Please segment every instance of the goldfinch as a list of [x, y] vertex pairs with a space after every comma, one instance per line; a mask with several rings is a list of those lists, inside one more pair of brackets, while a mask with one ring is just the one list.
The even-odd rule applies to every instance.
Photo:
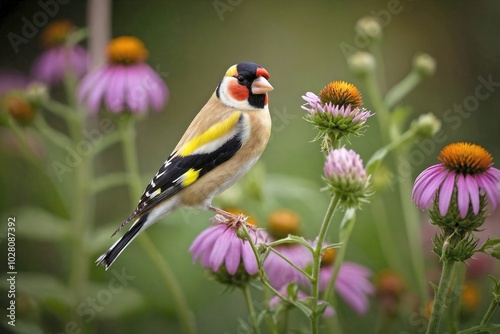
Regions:
[[129, 230], [110, 248], [96, 260], [96, 264], [103, 264], [107, 270], [125, 248], [136, 236], [161, 218], [181, 207], [194, 207], [212, 211], [234, 220], [235, 216], [211, 205], [213, 198], [234, 184], [256, 163], [266, 146], [271, 132], [271, 119], [268, 107], [268, 93], [274, 89], [269, 82], [269, 73], [256, 63], [244, 62], [230, 67], [210, 98], [191, 123], [173, 151], [147, 186], [136, 209], [121, 225], [113, 235], [130, 222], [135, 221]]

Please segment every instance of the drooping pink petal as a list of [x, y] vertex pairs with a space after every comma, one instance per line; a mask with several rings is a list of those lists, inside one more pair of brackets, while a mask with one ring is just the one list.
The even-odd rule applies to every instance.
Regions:
[[248, 274], [253, 275], [257, 273], [258, 271], [258, 267], [256, 259], [252, 249], [250, 245], [247, 240], [247, 242], [243, 243], [241, 250], [241, 255], [244, 266]]
[[457, 195], [458, 207], [461, 218], [465, 218], [467, 214], [469, 207], [469, 192], [466, 186], [466, 181], [464, 175], [460, 173], [457, 177]]
[[440, 189], [439, 200], [439, 209], [441, 216], [445, 216], [448, 210], [453, 192], [455, 181], [455, 175], [454, 173], [450, 173], [443, 182]]
[[347, 277], [342, 274], [342, 267], [335, 283], [335, 289], [345, 302], [351, 306], [358, 314], [364, 314], [368, 310], [369, 304], [367, 297], [363, 294], [355, 290], [350, 283], [351, 277]]
[[229, 250], [226, 254], [225, 261], [227, 272], [233, 276], [236, 272], [239, 266], [241, 260], [241, 256], [242, 240], [237, 237], [234, 237], [231, 241], [231, 246], [230, 244]]
[[434, 171], [435, 174], [429, 175], [428, 179], [424, 184], [424, 180], [422, 180], [422, 188], [419, 189], [421, 193], [419, 197], [417, 192], [416, 194], [415, 204], [422, 209], [428, 208], [431, 204], [435, 197], [441, 185], [445, 179], [448, 173], [445, 169], [441, 171]]
[[91, 113], [95, 114], [99, 111], [102, 99], [108, 86], [110, 76], [108, 71], [105, 71], [101, 76], [99, 81], [95, 83], [95, 85], [89, 93], [87, 99], [87, 104], [88, 108]]
[[210, 266], [213, 271], [217, 272], [222, 264], [225, 257], [227, 251], [231, 243], [231, 239], [235, 237], [234, 232], [228, 227], [217, 239], [213, 248], [212, 253], [210, 256]]
[[473, 209], [473, 212], [476, 216], [479, 212], [480, 206], [480, 198], [479, 187], [474, 177], [468, 174], [465, 178], [465, 186], [468, 190]]
[[207, 244], [211, 244], [215, 238], [216, 238], [224, 231], [219, 231], [216, 226], [211, 226], [201, 232], [194, 240], [189, 248], [189, 252], [193, 253], [193, 262], [195, 262], [202, 253], [208, 249]]
[[88, 95], [90, 91], [95, 85], [99, 81], [106, 71], [106, 69], [104, 68], [97, 68], [82, 79], [78, 88], [78, 90], [77, 95], [80, 102], [84, 102], [87, 98]]
[[153, 110], [159, 112], [163, 107], [168, 99], [169, 95], [168, 88], [162, 79], [153, 69], [146, 64], [142, 64], [144, 65], [144, 70], [143, 70], [146, 75], [143, 81], [143, 84], [146, 90], [148, 97], [150, 103]]
[[476, 175], [476, 180], [480, 188], [486, 193], [489, 200], [492, 205], [493, 209], [496, 209], [500, 201], [500, 192], [498, 188], [498, 184], [493, 176], [488, 175], [488, 172], [482, 174]]
[[114, 113], [119, 113], [124, 110], [125, 100], [124, 96], [125, 92], [126, 68], [121, 65], [115, 65], [110, 69], [110, 77], [109, 86], [106, 92], [105, 97], [105, 104], [107, 109]]

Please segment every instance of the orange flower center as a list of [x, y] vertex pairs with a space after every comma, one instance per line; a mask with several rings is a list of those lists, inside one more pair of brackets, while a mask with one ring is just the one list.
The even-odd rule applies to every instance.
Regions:
[[34, 118], [35, 114], [33, 109], [31, 105], [22, 98], [20, 97], [13, 96], [11, 97], [5, 97], [2, 101], [3, 104], [8, 113], [14, 118], [19, 121], [23, 124], [29, 124]]
[[50, 24], [42, 31], [41, 38], [43, 46], [47, 48], [55, 46], [64, 44], [69, 34], [74, 31], [75, 27], [69, 20], [60, 20], [54, 22]]
[[124, 36], [113, 39], [108, 45], [107, 54], [109, 62], [117, 64], [130, 64], [144, 61], [148, 57], [148, 52], [144, 45], [142, 41], [135, 37], [129, 36]]
[[269, 231], [274, 237], [279, 238], [284, 238], [291, 234], [298, 235], [300, 228], [300, 217], [294, 212], [290, 210], [283, 210], [285, 209], [275, 211], [269, 216], [268, 221]]
[[321, 267], [330, 265], [334, 262], [336, 254], [336, 250], [332, 248], [329, 248], [324, 252], [322, 257], [321, 260]]
[[331, 102], [333, 105], [351, 105], [351, 108], [355, 108], [360, 106], [363, 104], [361, 94], [357, 88], [352, 84], [342, 81], [335, 81], [330, 83], [322, 89], [319, 95], [323, 103], [327, 103]]
[[467, 174], [476, 174], [485, 172], [491, 167], [493, 160], [490, 154], [485, 149], [478, 145], [464, 142], [449, 144], [442, 150], [438, 158], [441, 163], [448, 169]]

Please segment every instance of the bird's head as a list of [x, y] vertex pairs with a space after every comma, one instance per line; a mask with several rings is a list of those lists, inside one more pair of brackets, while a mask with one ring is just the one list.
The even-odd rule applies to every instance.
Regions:
[[232, 66], [227, 70], [224, 77], [217, 87], [216, 92], [217, 98], [225, 105], [241, 110], [254, 110], [267, 108], [268, 99], [267, 92], [274, 90], [268, 81], [270, 76], [268, 72], [258, 64], [248, 62], [244, 62]]

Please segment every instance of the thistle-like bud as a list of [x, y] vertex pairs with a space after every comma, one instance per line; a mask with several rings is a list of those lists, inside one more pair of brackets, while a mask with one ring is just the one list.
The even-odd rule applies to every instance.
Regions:
[[334, 150], [330, 151], [324, 166], [324, 170], [325, 180], [327, 184], [327, 188], [333, 195], [338, 197], [341, 204], [346, 207], [359, 207], [362, 202], [368, 202], [367, 198], [371, 195], [370, 184], [370, 177], [366, 172], [363, 166], [360, 156], [352, 150], [348, 150], [344, 148]]

